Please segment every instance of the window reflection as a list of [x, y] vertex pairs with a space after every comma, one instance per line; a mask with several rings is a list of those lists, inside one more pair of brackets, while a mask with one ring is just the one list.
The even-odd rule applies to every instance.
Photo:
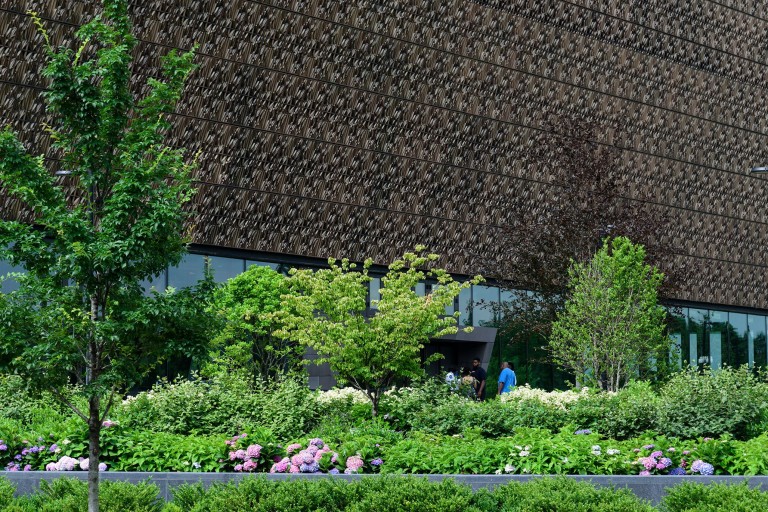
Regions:
[[168, 286], [178, 289], [193, 286], [202, 278], [204, 270], [204, 256], [196, 254], [187, 254], [183, 259], [178, 266], [169, 268], [168, 273]]
[[[0, 283], [0, 292], [5, 293], [9, 293], [18, 290], [20, 284], [15, 279], [9, 278], [7, 279], [3, 279]], [[0, 260], [0, 278], [4, 278], [9, 272], [23, 272], [24, 268], [14, 266], [4, 260]]]
[[218, 283], [222, 283], [244, 272], [245, 268], [245, 263], [243, 259], [238, 259], [212, 256], [208, 258], [210, 268], [213, 272], [214, 281]]
[[765, 367], [768, 363], [768, 348], [766, 345], [766, 317], [761, 315], [753, 315], [749, 314], [747, 320], [749, 330], [748, 347], [748, 357], [753, 357], [749, 361], [750, 366], [754, 366]]
[[[498, 304], [499, 298], [499, 288], [482, 285], [472, 285], [474, 306], [472, 326], [486, 326], [493, 323], [495, 320], [494, 306]], [[483, 304], [477, 304], [481, 302]]]
[[728, 339], [726, 355], [724, 359], [724, 363], [730, 366], [734, 367], [746, 364], [753, 365], [754, 355], [754, 349], [748, 332], [747, 315], [742, 313], [732, 313], [728, 313]]

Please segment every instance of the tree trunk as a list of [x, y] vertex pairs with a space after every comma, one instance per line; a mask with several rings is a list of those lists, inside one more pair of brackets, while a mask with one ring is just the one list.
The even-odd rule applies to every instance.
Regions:
[[375, 395], [370, 397], [372, 404], [372, 419], [375, 419], [378, 414], [378, 406], [380, 397], [379, 395]]
[[99, 473], [100, 443], [100, 432], [101, 428], [100, 415], [100, 401], [99, 396], [90, 396], [89, 403], [88, 438], [89, 448], [88, 458], [89, 462], [88, 473], [88, 512], [99, 512]]

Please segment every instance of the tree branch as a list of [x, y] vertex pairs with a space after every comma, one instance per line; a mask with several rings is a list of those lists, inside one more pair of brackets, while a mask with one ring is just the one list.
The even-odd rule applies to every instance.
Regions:
[[52, 386], [51, 390], [55, 397], [70, 408], [73, 412], [87, 423], [88, 423], [88, 417], [76, 406], [68, 399], [56, 388]]

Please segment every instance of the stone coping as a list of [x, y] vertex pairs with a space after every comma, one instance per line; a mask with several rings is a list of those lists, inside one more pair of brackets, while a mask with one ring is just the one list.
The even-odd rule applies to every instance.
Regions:
[[[102, 472], [101, 476], [102, 480], [136, 483], [150, 481], [159, 487], [161, 497], [167, 501], [172, 499], [171, 489], [182, 484], [200, 482], [206, 487], [215, 483], [240, 482], [243, 478], [256, 477], [265, 477], [269, 480], [309, 479], [332, 478], [352, 481], [364, 478], [378, 478], [378, 475], [281, 474], [258, 473], [254, 474], [230, 473], [154, 472]], [[737, 484], [746, 481], [750, 487], [758, 487], [768, 492], [768, 476], [645, 476], [625, 475], [609, 476], [587, 475], [566, 476], [579, 481], [588, 481], [599, 487], [629, 488], [636, 496], [657, 505], [668, 488], [685, 481], [691, 482]], [[554, 478], [554, 475], [440, 475], [394, 475], [400, 477], [420, 477], [436, 483], [449, 478], [459, 483], [471, 486], [475, 490], [482, 488], [491, 488], [513, 481], [525, 482], [535, 478]], [[31, 494], [38, 490], [41, 480], [51, 481], [60, 478], [77, 478], [83, 480], [87, 480], [87, 471], [57, 472], [31, 471], [29, 472], [4, 472], [0, 473], [17, 487], [16, 496]]]

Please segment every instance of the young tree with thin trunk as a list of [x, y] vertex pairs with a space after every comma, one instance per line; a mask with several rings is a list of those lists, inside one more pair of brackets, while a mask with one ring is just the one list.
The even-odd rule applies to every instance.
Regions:
[[[289, 293], [283, 296], [283, 308], [274, 314], [283, 327], [275, 334], [315, 349], [319, 357], [317, 363], [327, 362], [340, 383], [349, 385], [364, 392], [372, 403], [372, 416], [376, 416], [381, 395], [398, 380], [417, 378], [424, 375], [420, 358], [421, 350], [430, 339], [458, 332], [458, 312], [447, 314], [445, 308], [452, 308], [454, 300], [461, 290], [482, 281], [480, 275], [465, 283], [456, 282], [445, 270], [438, 268], [423, 269], [439, 259], [436, 254], [424, 254], [424, 247], [417, 246], [415, 253], [407, 253], [389, 265], [389, 271], [381, 280], [380, 299], [371, 301], [372, 311], [366, 309], [371, 259], [365, 262], [361, 271], [356, 270], [356, 265], [344, 259], [339, 266], [334, 259], [329, 260], [330, 269], [312, 270], [292, 270], [288, 279]], [[436, 281], [429, 294], [420, 297], [415, 290], [417, 285], [427, 279]]]
[[[181, 317], [193, 313], [197, 306], [185, 295], [155, 294], [146, 297], [140, 283], [179, 262], [186, 249], [183, 206], [192, 196], [190, 170], [182, 151], [162, 144], [169, 125], [166, 114], [173, 111], [193, 65], [193, 52], [170, 52], [163, 60], [162, 79], [149, 78], [146, 97], [135, 102], [130, 86], [132, 51], [137, 41], [131, 34], [126, 0], [104, 0], [103, 14], [76, 30], [77, 47], [54, 47], [35, 13], [30, 16], [45, 38], [48, 63], [43, 74], [49, 82], [45, 94], [52, 125], [45, 128], [53, 142], [52, 160], [30, 155], [9, 127], [0, 132], [0, 185], [32, 214], [33, 225], [8, 218], [0, 222], [0, 257], [26, 270], [16, 277], [21, 288], [0, 298], [0, 362], [7, 370], [25, 376], [31, 384], [51, 390], [87, 423], [89, 448], [89, 512], [98, 511], [99, 453], [101, 426], [119, 392], [136, 383], [169, 354], [194, 352], [202, 340], [191, 331], [169, 332], [168, 325], [182, 326]], [[82, 384], [88, 406], [86, 411], [67, 401], [63, 388], [75, 379]]]
[[644, 371], [663, 361], [670, 353], [671, 341], [665, 334], [665, 309], [658, 304], [658, 291], [663, 279], [662, 273], [645, 262], [645, 251], [642, 246], [633, 244], [626, 237], [618, 237], [607, 241], [589, 262], [583, 263], [574, 262], [569, 272], [568, 294], [564, 308], [553, 325], [549, 348], [555, 362], [564, 369], [575, 374], [578, 382], [615, 392], [634, 378], [642, 378]]

